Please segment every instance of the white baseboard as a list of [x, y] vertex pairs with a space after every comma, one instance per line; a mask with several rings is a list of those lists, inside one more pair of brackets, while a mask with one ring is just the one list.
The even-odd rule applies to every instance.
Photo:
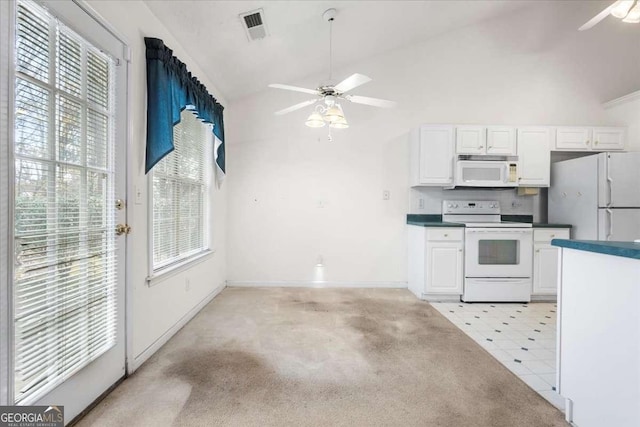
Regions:
[[226, 287], [223, 283], [215, 289], [194, 307], [190, 310], [152, 344], [139, 355], [128, 361], [127, 366], [127, 374], [131, 374], [136, 370], [158, 350], [199, 312], [206, 305], [222, 291]]
[[532, 295], [531, 297], [531, 301], [534, 302], [557, 302], [557, 295]]
[[461, 302], [461, 294], [426, 294], [422, 293], [421, 299], [431, 302]]
[[334, 281], [324, 281], [320, 282], [312, 281], [227, 281], [227, 287], [291, 287], [314, 288], [382, 288], [405, 289], [407, 288], [407, 282], [366, 282]]

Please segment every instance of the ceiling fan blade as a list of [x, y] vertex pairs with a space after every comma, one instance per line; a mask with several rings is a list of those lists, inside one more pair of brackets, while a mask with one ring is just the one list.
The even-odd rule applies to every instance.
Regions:
[[350, 102], [385, 108], [391, 108], [396, 107], [397, 103], [393, 101], [386, 100], [375, 98], [360, 96], [353, 95], [349, 95], [344, 98], [350, 101]]
[[317, 95], [321, 95], [320, 94], [317, 90], [298, 87], [289, 85], [279, 84], [269, 84], [268, 86], [272, 88], [274, 88], [288, 90], [300, 92]]
[[618, 0], [606, 8], [583, 25], [577, 30], [582, 31], [588, 30], [600, 22], [608, 16], [613, 8], [621, 1]]
[[277, 115], [283, 115], [296, 110], [300, 109], [317, 102], [319, 100], [315, 99], [305, 101], [294, 105], [284, 109], [278, 111], [273, 114]]
[[336, 85], [334, 88], [334, 90], [340, 93], [344, 93], [349, 91], [372, 80], [372, 79], [366, 76], [361, 74], [355, 73]]

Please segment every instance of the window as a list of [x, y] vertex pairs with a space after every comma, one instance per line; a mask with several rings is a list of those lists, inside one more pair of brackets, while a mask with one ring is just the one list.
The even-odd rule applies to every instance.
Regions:
[[68, 378], [112, 347], [116, 340], [116, 246], [114, 236], [114, 144], [113, 129], [115, 117], [114, 85], [116, 61], [94, 47], [33, 2], [19, 1], [16, 8], [14, 129], [15, 187], [14, 247], [15, 251], [14, 278], [14, 381], [16, 402], [32, 401]]
[[152, 234], [152, 257], [151, 276], [197, 256], [209, 250], [209, 240], [208, 234], [210, 162], [206, 160], [211, 158], [212, 133], [210, 127], [202, 122], [190, 111], [184, 110], [181, 114], [181, 122], [174, 127], [174, 150], [157, 163], [152, 172]]

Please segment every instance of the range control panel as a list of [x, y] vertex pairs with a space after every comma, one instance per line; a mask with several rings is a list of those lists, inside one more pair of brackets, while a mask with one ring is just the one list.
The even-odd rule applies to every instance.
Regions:
[[443, 206], [442, 210], [443, 214], [500, 214], [500, 206], [498, 201], [447, 201], [443, 201]]

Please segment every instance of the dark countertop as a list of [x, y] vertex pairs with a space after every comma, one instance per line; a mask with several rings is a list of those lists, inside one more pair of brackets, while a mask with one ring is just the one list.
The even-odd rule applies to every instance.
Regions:
[[[436, 214], [407, 214], [407, 224], [426, 227], [464, 227], [464, 224], [458, 223], [442, 222], [442, 215]], [[538, 223], [533, 223], [533, 215], [501, 215], [501, 220], [507, 222], [515, 222], [532, 223], [533, 228], [572, 228], [572, 225], [568, 224]]]
[[553, 239], [550, 243], [554, 246], [565, 248], [585, 251], [629, 258], [638, 259], [640, 260], [640, 243], [628, 242], [601, 241]]
[[572, 224], [565, 224], [543, 223], [533, 223], [533, 215], [501, 215], [501, 220], [509, 222], [517, 222], [532, 223], [533, 228], [572, 228]]
[[407, 224], [425, 227], [464, 227], [464, 224], [460, 223], [456, 223], [442, 222], [442, 215], [434, 214], [407, 214]]

